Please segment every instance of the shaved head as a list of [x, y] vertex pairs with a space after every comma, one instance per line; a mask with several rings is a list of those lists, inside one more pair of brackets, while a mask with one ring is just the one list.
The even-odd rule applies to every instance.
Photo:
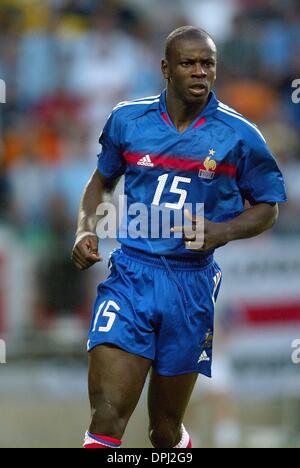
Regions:
[[217, 74], [217, 48], [211, 36], [205, 30], [191, 26], [184, 26], [173, 31], [168, 37], [166, 41], [165, 56], [161, 63], [162, 74], [167, 82], [167, 92], [170, 106], [170, 101], [184, 102], [186, 106], [195, 106], [200, 108], [206, 104], [215, 82]]
[[165, 49], [165, 57], [169, 62], [172, 52], [175, 48], [178, 41], [183, 40], [207, 40], [211, 43], [211, 47], [217, 50], [215, 43], [209, 33], [202, 29], [191, 26], [184, 26], [175, 30], [167, 37]]

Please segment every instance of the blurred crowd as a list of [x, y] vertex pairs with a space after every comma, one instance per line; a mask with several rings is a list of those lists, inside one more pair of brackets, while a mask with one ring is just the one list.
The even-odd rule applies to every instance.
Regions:
[[[280, 221], [272, 232], [273, 236], [300, 236], [300, 106], [292, 102], [292, 81], [300, 76], [300, 3], [296, 0], [164, 0], [0, 0], [0, 79], [5, 80], [7, 88], [6, 104], [0, 104], [0, 224], [10, 226], [27, 248], [40, 252], [40, 262], [37, 268], [41, 291], [48, 290], [47, 299], [41, 294], [40, 301], [44, 309], [81, 309], [82, 303], [73, 304], [74, 294], [60, 291], [66, 277], [76, 289], [82, 287], [82, 282], [71, 266], [69, 260], [76, 222], [76, 213], [82, 189], [95, 167], [99, 136], [102, 127], [113, 106], [121, 100], [159, 94], [164, 86], [160, 71], [160, 59], [163, 55], [164, 39], [173, 28], [188, 24], [205, 27], [215, 38], [219, 49], [219, 66], [217, 90], [219, 98], [238, 110], [260, 126], [280, 164], [286, 179], [290, 202], [282, 209]], [[59, 297], [64, 297], [64, 304], [55, 303]], [[58, 270], [63, 281], [56, 281]]]

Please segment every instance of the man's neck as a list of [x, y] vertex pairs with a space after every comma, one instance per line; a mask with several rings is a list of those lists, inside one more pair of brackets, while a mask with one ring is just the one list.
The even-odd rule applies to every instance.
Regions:
[[167, 93], [166, 102], [168, 113], [178, 131], [182, 133], [186, 130], [189, 126], [201, 113], [206, 106], [208, 101], [206, 98], [202, 103], [197, 103], [194, 105], [185, 103], [182, 99], [178, 98], [171, 89], [167, 89]]

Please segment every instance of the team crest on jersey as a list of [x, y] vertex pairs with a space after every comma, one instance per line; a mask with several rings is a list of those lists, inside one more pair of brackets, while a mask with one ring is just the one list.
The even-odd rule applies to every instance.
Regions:
[[212, 158], [216, 153], [217, 152], [213, 149], [212, 148], [209, 152], [209, 157], [208, 155], [204, 162], [205, 171], [204, 169], [200, 169], [199, 173], [199, 177], [205, 179], [210, 180], [214, 179], [216, 172], [215, 172], [217, 168], [217, 162], [213, 159]]

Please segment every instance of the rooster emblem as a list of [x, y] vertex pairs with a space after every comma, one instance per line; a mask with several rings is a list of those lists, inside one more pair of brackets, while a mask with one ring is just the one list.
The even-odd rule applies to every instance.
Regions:
[[207, 171], [215, 171], [217, 167], [217, 164], [215, 160], [211, 159], [210, 155], [209, 157], [206, 158], [204, 162], [204, 166]]

